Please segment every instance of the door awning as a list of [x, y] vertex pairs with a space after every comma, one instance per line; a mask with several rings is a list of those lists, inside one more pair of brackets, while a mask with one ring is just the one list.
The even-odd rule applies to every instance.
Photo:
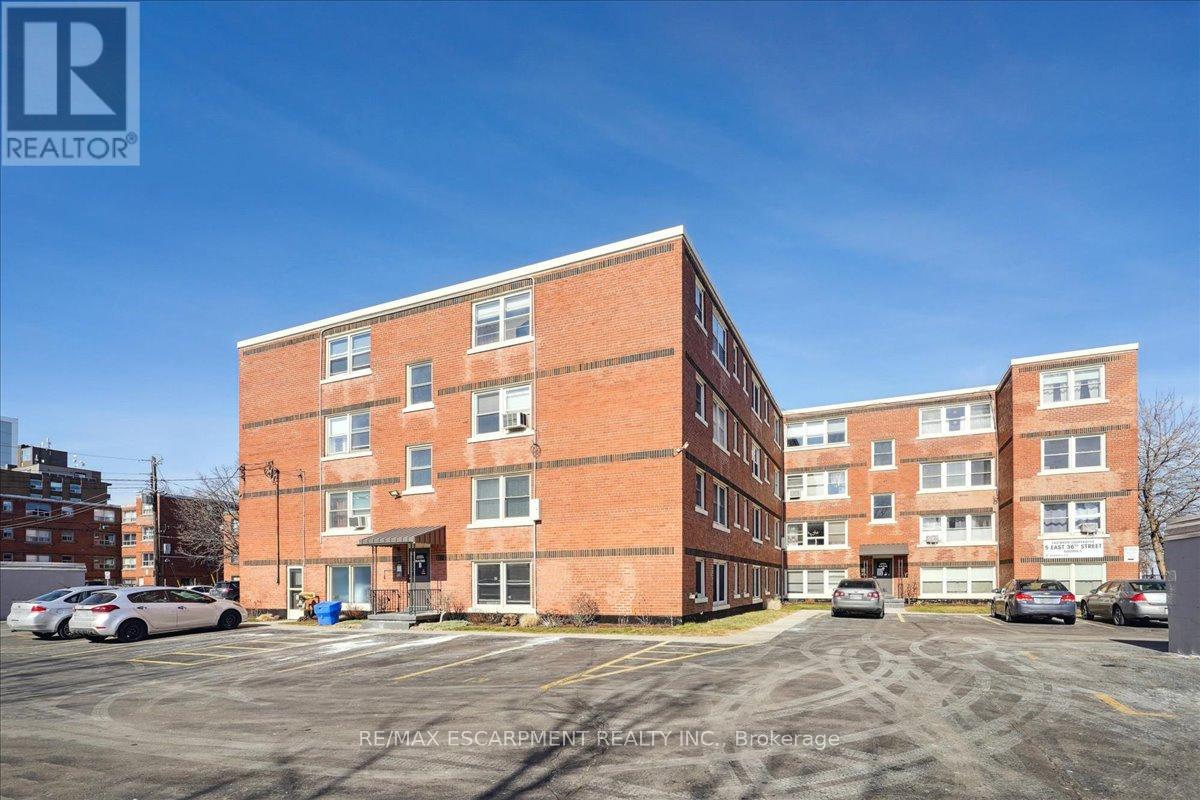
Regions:
[[906, 543], [874, 543], [860, 545], [859, 550], [859, 555], [877, 555], [881, 556], [890, 555], [908, 555], [908, 547]]
[[395, 545], [413, 542], [422, 537], [444, 531], [444, 525], [396, 528], [366, 536], [358, 542], [358, 546], [380, 546]]

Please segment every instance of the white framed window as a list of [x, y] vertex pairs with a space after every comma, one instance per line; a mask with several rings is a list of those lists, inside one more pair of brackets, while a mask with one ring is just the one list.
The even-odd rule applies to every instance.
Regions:
[[27, 543], [40, 544], [49, 544], [53, 541], [50, 530], [32, 529], [26, 529], [25, 534], [25, 539]]
[[152, 567], [154, 564], [154, 553], [141, 553], [141, 566], [144, 568]]
[[517, 474], [473, 479], [474, 522], [503, 521], [525, 524], [530, 523], [530, 493], [531, 487], [530, 474]]
[[845, 416], [836, 418], [822, 419], [788, 423], [786, 427], [786, 448], [814, 448], [847, 444], [847, 426]]
[[432, 405], [432, 361], [424, 361], [407, 365], [406, 371], [407, 375], [407, 405], [408, 409], [421, 408]]
[[775, 549], [783, 549], [783, 545], [781, 531], [781, 521], [777, 518], [772, 518], [772, 539]]
[[751, 446], [751, 470], [753, 478], [761, 481], [762, 477], [762, 470], [761, 465], [762, 457], [761, 450], [757, 442], [752, 441]]
[[723, 451], [728, 452], [728, 435], [727, 431], [728, 417], [728, 412], [724, 404], [714, 398], [712, 403], [713, 409], [713, 440]]
[[895, 440], [878, 440], [871, 443], [872, 451], [872, 457], [871, 470], [877, 470], [891, 469], [895, 468]]
[[532, 321], [531, 292], [527, 290], [478, 302], [473, 305], [473, 348], [486, 347], [527, 340], [532, 336]]
[[781, 499], [782, 497], [782, 474], [780, 470], [776, 468], [771, 468], [771, 479], [773, 494], [776, 498]]
[[[25, 562], [47, 562], [51, 561], [51, 556], [48, 554], [25, 554]], [[11, 553], [6, 555], [11, 557]], [[96, 559], [97, 563], [100, 560]]]
[[352, 608], [367, 610], [370, 606], [371, 565], [337, 565], [328, 567], [328, 600], [341, 602]]
[[131, 533], [122, 533], [122, 546], [135, 546], [137, 542], [137, 534], [131, 532]]
[[843, 569], [826, 570], [822, 569], [789, 569], [786, 575], [786, 588], [788, 597], [830, 597], [839, 582], [847, 577], [847, 571]]
[[326, 531], [369, 530], [371, 525], [371, 494], [369, 490], [351, 490], [326, 492]]
[[523, 433], [531, 428], [531, 386], [527, 384], [473, 393], [473, 438], [500, 438], [505, 436]]
[[990, 459], [981, 459], [924, 463], [920, 464], [920, 490], [924, 492], [935, 491], [946, 491], [993, 488], [993, 463]]
[[698, 275], [694, 275], [694, 317], [697, 322], [703, 326], [705, 321], [705, 299], [706, 293], [704, 288]]
[[157, 531], [154, 527], [144, 527], [142, 530], [142, 541], [147, 542], [153, 542]]
[[325, 456], [356, 454], [366, 454], [370, 452], [370, 412], [358, 412], [351, 414], [343, 414], [326, 417], [326, 431]]
[[757, 377], [752, 375], [752, 388], [751, 397], [752, 407], [756, 416], [761, 419], [763, 416], [764, 396], [762, 390], [761, 384]]
[[[94, 509], [94, 520], [103, 523], [112, 523], [116, 522], [117, 517], [115, 509], [102, 508], [100, 509]], [[50, 506], [46, 505], [47, 513]]]
[[1041, 520], [1042, 537], [1054, 537], [1101, 534], [1106, 531], [1106, 509], [1104, 500], [1082, 500], [1065, 502], [1042, 503]]
[[406, 458], [407, 486], [409, 491], [427, 490], [432, 491], [432, 477], [433, 473], [432, 466], [432, 445], [414, 445], [406, 448]]
[[326, 338], [326, 378], [333, 378], [365, 373], [370, 370], [371, 332], [367, 330]]
[[506, 562], [474, 562], [474, 605], [478, 607], [492, 607], [501, 608], [516, 607], [523, 608], [531, 606], [531, 564], [527, 561], [508, 561]]
[[919, 410], [919, 429], [921, 437], [934, 437], [986, 432], [994, 430], [992, 405], [990, 401], [979, 401], [968, 403], [962, 403], [930, 407], [924, 407]]
[[727, 327], [721, 315], [714, 310], [712, 317], [713, 336], [712, 339], [712, 352], [722, 367], [728, 370], [727, 361]]
[[1060, 562], [1043, 562], [1040, 578], [1050, 580], [1057, 580], [1067, 585], [1071, 592], [1078, 598], [1091, 593], [1102, 583], [1106, 581], [1106, 563], [1077, 563], [1068, 561]]
[[705, 567], [703, 558], [695, 558], [694, 565], [694, 592], [693, 599], [698, 603], [707, 601], [707, 597], [705, 591]]
[[1047, 371], [1040, 373], [1041, 407], [1048, 407], [1097, 402], [1105, 398], [1105, 370], [1103, 364], [1089, 366]]
[[756, 565], [752, 569], [753, 586], [752, 593], [752, 599], [757, 600], [761, 599], [762, 593], [762, 582], [761, 567]]
[[889, 493], [871, 494], [871, 523], [893, 522], [895, 520], [894, 507], [894, 494]]
[[995, 567], [958, 567], [948, 566], [946, 567], [920, 567], [920, 596], [924, 598], [969, 597], [990, 597], [996, 585]]
[[707, 514], [706, 507], [706, 494], [705, 490], [706, 484], [706, 476], [704, 471], [697, 469], [695, 475], [695, 487], [694, 491], [695, 497], [695, 510], [703, 514]]
[[728, 490], [725, 484], [714, 480], [713, 485], [713, 525], [722, 528], [728, 529]]
[[706, 400], [706, 384], [701, 378], [697, 377], [695, 381], [694, 404], [694, 411], [695, 415], [703, 424], [707, 425]]
[[995, 538], [993, 514], [967, 514], [961, 515], [922, 516], [921, 521], [921, 546], [982, 544], [995, 544]]
[[82, 487], [80, 483], [70, 483], [69, 486], [69, 490], [72, 495], [80, 495], [82, 491]]
[[731, 504], [733, 511], [733, 522], [732, 527], [735, 529], [743, 527], [742, 516], [741, 512], [742, 502], [740, 494], [736, 490], [731, 493]]
[[713, 566], [713, 602], [714, 606], [723, 605], [727, 605], [728, 601], [727, 590], [727, 564], [723, 561], [714, 561]]
[[1101, 471], [1106, 469], [1106, 438], [1104, 434], [1048, 438], [1042, 440], [1042, 472], [1068, 472]]
[[783, 437], [783, 422], [781, 417], [773, 412], [773, 434], [774, 440], [777, 446], [782, 447], [784, 442]]
[[127, 556], [122, 559], [123, 569], [128, 570], [136, 569], [137, 565], [136, 556]]
[[29, 481], [29, 487], [31, 491], [36, 491], [41, 492], [43, 488], [43, 483], [42, 479], [37, 479], [31, 478]]
[[788, 500], [817, 500], [848, 497], [847, 470], [830, 470], [802, 473], [791, 473], [786, 476], [786, 492]]
[[762, 527], [763, 511], [756, 504], [752, 510], [751, 532], [753, 541], [758, 542], [762, 542]]
[[789, 549], [802, 548], [821, 548], [840, 549], [848, 547], [848, 520], [812, 520], [787, 524], [787, 545]]
[[63, 490], [63, 481], [51, 479], [49, 483], [51, 493], [61, 494]]

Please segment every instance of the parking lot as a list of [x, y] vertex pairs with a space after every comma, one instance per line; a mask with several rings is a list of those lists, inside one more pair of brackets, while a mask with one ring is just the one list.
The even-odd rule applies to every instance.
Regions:
[[1118, 628], [1095, 622], [1005, 625], [981, 616], [899, 614], [880, 621], [800, 614], [795, 625], [766, 644], [434, 633], [409, 634], [269, 626], [158, 637], [134, 644], [44, 641], [6, 631], [0, 637], [0, 734], [4, 798], [46, 798], [457, 797], [565, 796], [648, 797], [987, 797], [1022, 798], [1193, 797], [1200, 775], [1200, 663], [1165, 654], [1167, 628]]

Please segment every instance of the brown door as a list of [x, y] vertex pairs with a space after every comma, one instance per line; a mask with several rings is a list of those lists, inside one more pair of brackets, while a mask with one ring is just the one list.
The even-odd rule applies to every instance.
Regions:
[[873, 560], [871, 576], [876, 580], [880, 587], [882, 592], [888, 594], [892, 594], [893, 585], [893, 559], [890, 555], [885, 557], [874, 557]]

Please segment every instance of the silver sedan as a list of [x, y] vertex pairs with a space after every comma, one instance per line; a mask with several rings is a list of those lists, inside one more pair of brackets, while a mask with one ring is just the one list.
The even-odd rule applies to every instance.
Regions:
[[51, 591], [27, 601], [12, 602], [6, 622], [11, 631], [31, 631], [37, 638], [49, 639], [57, 635], [62, 639], [71, 638], [69, 623], [75, 605], [96, 591], [98, 587], [68, 587]]
[[991, 605], [991, 615], [1012, 622], [1025, 618], [1061, 618], [1066, 625], [1075, 625], [1077, 608], [1075, 595], [1061, 582], [1054, 580], [1032, 579], [1013, 579], [1003, 587], [995, 590]]
[[1098, 617], [1110, 619], [1117, 626], [1154, 620], [1165, 622], [1168, 620], [1168, 585], [1166, 581], [1154, 579], [1114, 581], [1103, 584], [1083, 599], [1081, 610], [1086, 620]]
[[845, 579], [839, 582], [832, 595], [831, 615], [835, 617], [848, 613], [868, 614], [882, 619], [885, 613], [882, 592], [874, 579]]

